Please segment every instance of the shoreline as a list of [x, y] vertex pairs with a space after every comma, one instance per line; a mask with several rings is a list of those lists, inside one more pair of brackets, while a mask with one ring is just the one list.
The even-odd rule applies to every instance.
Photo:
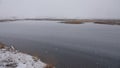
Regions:
[[22, 19], [0, 19], [0, 23], [8, 22], [15, 21], [61, 21], [58, 23], [72, 24], [79, 24], [88, 23], [92, 22], [96, 24], [105, 24], [116, 25], [120, 25], [120, 19], [62, 19], [48, 18], [26, 18]]
[[47, 64], [43, 62], [37, 57], [30, 55], [26, 53], [20, 52], [17, 50], [12, 46], [8, 47], [4, 44], [0, 42], [0, 67], [5, 68], [9, 67], [14, 68], [55, 68], [53, 65]]

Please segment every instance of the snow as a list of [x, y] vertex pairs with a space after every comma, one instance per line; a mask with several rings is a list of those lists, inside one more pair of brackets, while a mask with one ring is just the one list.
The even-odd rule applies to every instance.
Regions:
[[0, 68], [45, 68], [46, 64], [41, 61], [40, 59], [36, 59], [36, 58], [30, 55], [20, 52], [19, 52], [12, 47], [6, 47], [1, 49], [0, 50]]
[[20, 63], [19, 63], [17, 68], [26, 68], [26, 64]]

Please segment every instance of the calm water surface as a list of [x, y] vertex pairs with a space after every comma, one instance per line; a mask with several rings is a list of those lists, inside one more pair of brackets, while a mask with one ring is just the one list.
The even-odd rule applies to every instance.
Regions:
[[57, 67], [55, 68], [120, 68], [120, 26], [118, 25], [107, 25], [90, 23], [80, 24], [67, 24], [59, 23], [56, 21], [15, 21], [17, 22], [12, 22], [0, 23], [0, 42], [4, 42], [4, 43], [9, 45], [13, 45], [20, 50], [24, 52], [31, 53], [29, 54], [40, 56], [41, 60], [47, 63], [53, 64]]

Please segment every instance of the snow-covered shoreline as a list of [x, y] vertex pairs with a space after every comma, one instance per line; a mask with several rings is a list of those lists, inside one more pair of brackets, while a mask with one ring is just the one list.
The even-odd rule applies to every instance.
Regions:
[[9, 47], [5, 46], [2, 44], [0, 44], [0, 68], [50, 68], [46, 66], [48, 65], [44, 63], [39, 59], [33, 56], [20, 52], [16, 50], [13, 46]]

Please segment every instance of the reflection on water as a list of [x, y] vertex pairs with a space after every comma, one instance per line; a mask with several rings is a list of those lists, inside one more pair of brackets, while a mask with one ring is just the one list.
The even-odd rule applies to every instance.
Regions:
[[119, 26], [107, 25], [103, 25], [91, 23], [87, 23], [79, 25], [77, 24], [68, 24], [70, 25], [58, 23], [51, 21], [27, 21], [15, 21], [17, 22], [5, 23], [0, 23], [0, 41], [5, 43], [9, 45], [13, 44], [16, 47], [25, 52], [30, 53], [34, 55], [39, 55], [42, 60], [49, 63], [55, 64], [57, 68], [120, 68], [120, 53], [119, 55], [120, 49], [120, 28]]

